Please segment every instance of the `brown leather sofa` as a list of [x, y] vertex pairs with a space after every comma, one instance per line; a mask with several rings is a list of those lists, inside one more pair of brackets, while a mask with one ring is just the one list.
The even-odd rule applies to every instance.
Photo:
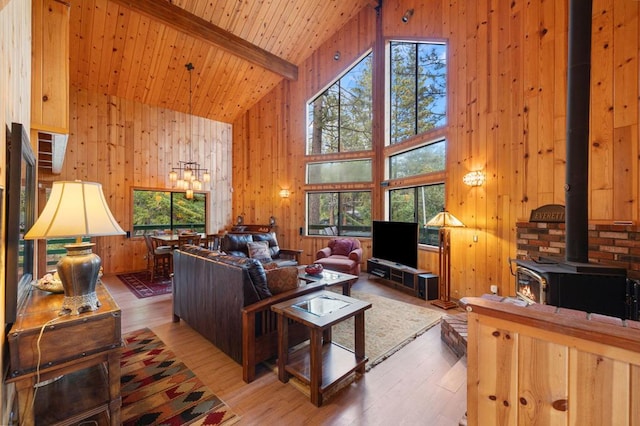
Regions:
[[252, 242], [265, 241], [268, 243], [271, 260], [276, 263], [278, 267], [291, 266], [295, 266], [299, 264], [302, 250], [286, 249], [280, 248], [275, 232], [265, 232], [267, 233], [256, 232], [248, 233], [245, 232], [241, 233], [228, 233], [222, 236], [220, 244], [220, 250], [229, 255], [240, 257], [249, 257], [248, 243]]
[[[174, 323], [182, 319], [226, 354], [243, 366], [243, 380], [250, 383], [255, 377], [256, 364], [277, 356], [277, 331], [275, 314], [271, 312], [271, 305], [324, 288], [312, 282], [273, 296], [268, 288], [265, 270], [258, 260], [242, 257], [221, 255], [216, 252], [197, 246], [186, 245], [174, 250], [173, 301]], [[308, 338], [308, 331], [303, 327], [294, 326], [289, 328], [290, 344], [300, 343]]]

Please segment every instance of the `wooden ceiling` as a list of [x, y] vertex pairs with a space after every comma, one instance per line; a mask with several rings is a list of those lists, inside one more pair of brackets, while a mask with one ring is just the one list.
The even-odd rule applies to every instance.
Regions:
[[184, 64], [193, 63], [192, 80], [193, 93], [192, 114], [224, 122], [231, 122], [253, 105], [284, 78], [295, 79], [298, 66], [317, 48], [365, 7], [376, 7], [376, 0], [137, 0], [71, 0], [70, 23], [70, 81], [73, 86], [187, 113], [189, 109], [189, 74]]

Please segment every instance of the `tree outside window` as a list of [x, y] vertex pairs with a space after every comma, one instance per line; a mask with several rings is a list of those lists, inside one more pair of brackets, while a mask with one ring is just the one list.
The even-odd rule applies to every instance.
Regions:
[[446, 124], [447, 63], [446, 58], [446, 45], [437, 43], [390, 42], [390, 144], [395, 144], [417, 135]]
[[308, 211], [308, 235], [328, 235], [361, 236], [367, 237], [371, 235], [372, 220], [371, 215], [371, 191], [355, 191], [353, 192], [319, 192], [309, 193], [307, 201]]
[[307, 154], [310, 155], [360, 151], [372, 149], [372, 54], [370, 53], [308, 105], [308, 121]]
[[419, 225], [419, 244], [433, 245], [438, 246], [438, 229], [426, 226], [427, 222], [443, 209], [444, 204], [445, 188], [443, 183], [398, 189], [389, 191], [390, 221], [417, 222]]
[[168, 230], [175, 232], [183, 230], [193, 230], [199, 232], [206, 232], [206, 204], [207, 198], [205, 193], [194, 193], [193, 200], [186, 199], [184, 192], [133, 189], [133, 236], [140, 236]]

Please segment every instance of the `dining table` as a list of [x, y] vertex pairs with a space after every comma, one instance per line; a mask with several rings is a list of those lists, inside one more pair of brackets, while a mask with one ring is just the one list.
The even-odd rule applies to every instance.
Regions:
[[[178, 247], [179, 243], [179, 234], [172, 233], [170, 234], [165, 234], [153, 235], [152, 238], [158, 242], [158, 245], [165, 246], [170, 246], [174, 249]], [[206, 233], [198, 233], [203, 240], [206, 236]]]

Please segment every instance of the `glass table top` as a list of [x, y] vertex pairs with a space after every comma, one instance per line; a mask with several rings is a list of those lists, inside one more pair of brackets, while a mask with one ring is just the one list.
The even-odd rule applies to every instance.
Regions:
[[318, 316], [323, 316], [340, 309], [351, 304], [352, 303], [325, 295], [315, 297], [293, 305], [293, 307]]

